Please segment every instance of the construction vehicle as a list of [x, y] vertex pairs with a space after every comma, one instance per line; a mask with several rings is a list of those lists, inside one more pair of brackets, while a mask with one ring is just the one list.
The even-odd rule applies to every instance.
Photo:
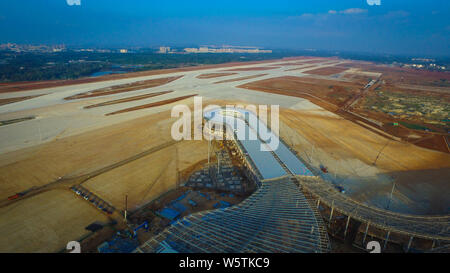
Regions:
[[145, 221], [144, 223], [139, 226], [135, 228], [134, 227], [133, 234], [132, 238], [136, 238], [137, 236], [137, 231], [142, 228], [144, 228], [148, 233], [149, 227], [148, 221]]
[[8, 199], [9, 200], [11, 200], [9, 201], [17, 199], [21, 196], [18, 194], [14, 194], [16, 195], [9, 196]]
[[345, 193], [345, 188], [343, 186], [337, 185], [336, 188], [340, 193]]

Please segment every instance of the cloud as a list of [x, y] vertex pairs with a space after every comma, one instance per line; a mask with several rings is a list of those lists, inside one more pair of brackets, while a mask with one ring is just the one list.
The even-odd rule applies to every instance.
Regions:
[[339, 12], [341, 14], [350, 14], [348, 15], [355, 14], [361, 14], [366, 13], [369, 11], [365, 9], [355, 8], [349, 8], [351, 9], [347, 9]]
[[349, 15], [358, 14], [363, 14], [368, 12], [369, 11], [365, 9], [355, 8], [348, 8], [350, 9], [342, 10], [343, 11], [330, 10], [329, 9], [328, 14], [332, 15], [341, 14]]
[[378, 6], [382, 5], [381, 4], [381, 0], [367, 0], [367, 4], [371, 6], [377, 5]]
[[73, 5], [80, 6], [81, 4], [81, 0], [66, 0], [67, 4], [70, 6], [75, 6]]
[[340, 15], [343, 16], [350, 15], [348, 16], [354, 15], [367, 14], [368, 10], [367, 9], [355, 8], [350, 8], [348, 9], [339, 11], [335, 10], [330, 10], [326, 13], [305, 13], [298, 16], [291, 16], [287, 18], [290, 20], [297, 19], [310, 20], [323, 21], [328, 19], [334, 16]]
[[389, 19], [404, 18], [409, 16], [410, 14], [411, 13], [401, 10], [397, 11], [392, 11], [388, 12], [385, 16], [385, 18]]

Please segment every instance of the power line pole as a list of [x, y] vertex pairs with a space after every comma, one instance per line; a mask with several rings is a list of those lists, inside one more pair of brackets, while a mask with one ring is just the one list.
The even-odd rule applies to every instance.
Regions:
[[220, 155], [218, 151], [217, 153], [217, 173], [221, 172], [220, 171]]
[[209, 169], [210, 161], [210, 153], [211, 139], [209, 139], [208, 146], [208, 167]]
[[126, 195], [125, 198], [125, 204], [124, 219], [126, 223], [127, 221], [127, 203], [128, 195]]
[[390, 141], [389, 139], [387, 142], [379, 152], [374, 162], [373, 163], [374, 167], [375, 166], [384, 149], [386, 148]]

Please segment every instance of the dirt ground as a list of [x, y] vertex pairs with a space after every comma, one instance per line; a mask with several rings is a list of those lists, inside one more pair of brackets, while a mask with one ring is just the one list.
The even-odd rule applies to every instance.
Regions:
[[[99, 82], [113, 80], [137, 77], [157, 75], [172, 73], [217, 68], [224, 68], [238, 66], [244, 66], [254, 64], [264, 64], [273, 62], [278, 60], [266, 60], [264, 61], [242, 62], [235, 62], [211, 65], [203, 65], [183, 67], [171, 69], [163, 69], [147, 71], [118, 74], [113, 74], [97, 77], [91, 77], [72, 80], [62, 80], [44, 81], [24, 82], [4, 83], [0, 84], [0, 93], [24, 91], [38, 89], [49, 88], [70, 85]], [[288, 60], [303, 59], [296, 56], [295, 58], [284, 58], [277, 61]]]
[[13, 207], [0, 208], [0, 244], [0, 252], [57, 252], [65, 248], [68, 242], [72, 240], [76, 240], [90, 233], [84, 228], [95, 221], [106, 223], [110, 222], [108, 217], [97, 209], [68, 190], [53, 190], [33, 197], [13, 205]]
[[241, 88], [291, 96], [302, 97], [309, 96], [309, 98], [313, 97], [324, 100], [338, 106], [344, 105], [344, 103], [363, 87], [362, 85], [357, 83], [332, 80], [317, 79], [308, 77], [300, 77], [286, 76], [257, 81], [239, 86]]
[[310, 74], [327, 76], [336, 74], [341, 73], [347, 70], [347, 68], [338, 67], [334, 66], [335, 67], [328, 67], [316, 69], [306, 71], [303, 73]]
[[[359, 122], [366, 123], [366, 128], [376, 126], [379, 131], [383, 131], [409, 142], [419, 146], [447, 153], [449, 149], [442, 135], [446, 132], [442, 125], [439, 127], [424, 123], [419, 119], [412, 117], [405, 117], [399, 120], [400, 116], [393, 116], [369, 109], [362, 109], [361, 104], [365, 101], [365, 97], [350, 111], [342, 111], [347, 105], [362, 95], [361, 90], [368, 83], [361, 77], [352, 78], [352, 81], [345, 81], [326, 79], [319, 79], [308, 77], [289, 77], [281, 77], [252, 82], [239, 86], [241, 88], [297, 97], [305, 98], [329, 111], [337, 113], [345, 118]], [[440, 100], [447, 100], [448, 95], [439, 93], [433, 91], [429, 92], [417, 90], [399, 88], [388, 85], [395, 90], [404, 94], [405, 98], [418, 95], [423, 96], [423, 102], [433, 96], [439, 96]], [[395, 122], [399, 121], [412, 122], [419, 125], [423, 124], [442, 134], [435, 134], [431, 132], [413, 130], [390, 126]], [[375, 86], [363, 95], [369, 97], [376, 94]], [[409, 139], [413, 135], [417, 135], [422, 140]], [[439, 107], [444, 107], [439, 104], [434, 104], [435, 110]], [[384, 84], [381, 89], [385, 88]]]
[[309, 60], [308, 58], [302, 59], [304, 60], [299, 60], [299, 62], [286, 63], [282, 63], [279, 65], [286, 65], [290, 66], [295, 65], [312, 64], [315, 64], [327, 61], [333, 60], [333, 58], [322, 58], [318, 57], [313, 59], [316, 59], [314, 60]]
[[192, 95], [183, 96], [165, 100], [160, 101], [148, 104], [141, 105], [134, 107], [124, 109], [106, 114], [107, 116], [112, 115], [124, 113], [149, 108], [165, 105], [177, 102], [183, 100], [188, 99], [192, 97], [197, 96], [197, 94], [190, 94]]
[[280, 67], [270, 66], [266, 66], [262, 67], [258, 67], [244, 68], [236, 68], [228, 70], [225, 71], [259, 71], [270, 70], [279, 68]]
[[236, 78], [232, 79], [226, 80], [215, 82], [215, 84], [225, 83], [230, 82], [246, 80], [260, 77], [267, 75], [268, 74], [259, 74], [257, 75], [249, 76]]
[[304, 70], [304, 69], [316, 67], [315, 65], [312, 65], [308, 66], [303, 66], [299, 68], [288, 69], [284, 71], [290, 72], [288, 71], [291, 71]]
[[145, 99], [170, 93], [174, 91], [164, 91], [162, 92], [150, 93], [150, 94], [135, 96], [125, 98], [121, 99], [114, 100], [96, 104], [95, 104], [83, 107], [86, 109], [87, 109], [104, 106], [122, 103], [139, 100]]
[[238, 73], [209, 73], [205, 74], [202, 74], [196, 77], [199, 79], [207, 79], [221, 77], [229, 76], [237, 74]]
[[38, 97], [41, 95], [34, 95], [36, 96], [31, 96], [19, 97], [4, 99], [0, 99], [0, 106], [8, 104], [22, 101]]
[[110, 95], [139, 90], [155, 87], [169, 83], [178, 79], [183, 76], [178, 76], [176, 77], [161, 78], [144, 81], [140, 81], [127, 84], [119, 85], [95, 90], [84, 93], [79, 94], [65, 98], [67, 100], [87, 98]]
[[128, 208], [132, 210], [156, 198], [162, 194], [176, 187], [178, 179], [178, 172], [183, 170], [204, 159], [207, 154], [207, 141], [184, 141], [175, 145], [166, 148], [142, 158], [89, 180], [82, 185], [101, 197], [119, 209], [124, 209], [125, 195], [128, 195]]
[[[306, 97], [316, 104], [305, 101], [288, 109], [281, 109], [281, 136], [307, 161], [317, 170], [322, 163], [330, 170], [330, 177], [336, 173], [338, 184], [344, 184], [349, 195], [362, 202], [367, 202], [382, 207], [395, 181], [396, 185], [392, 209], [403, 212], [418, 214], [448, 214], [450, 206], [450, 155], [418, 147], [414, 145], [389, 139], [317, 106], [329, 105], [326, 99], [334, 99], [337, 105], [343, 97], [348, 97], [352, 90], [361, 88], [362, 82], [351, 82], [317, 79], [312, 76], [289, 83], [272, 79], [260, 86], [262, 91], [284, 95], [304, 97], [301, 93], [310, 91]], [[163, 148], [105, 172], [84, 182], [83, 186], [114, 205], [120, 211], [124, 206], [124, 197], [128, 194], [128, 205], [130, 209], [144, 205], [169, 190], [175, 188], [180, 178], [206, 160], [207, 142], [195, 141], [186, 141], [176, 144], [163, 146], [171, 141], [170, 129], [175, 119], [170, 118], [170, 111], [165, 111], [61, 138], [57, 137], [49, 142], [0, 155], [0, 199], [5, 200], [11, 195], [55, 181], [60, 177], [65, 178], [77, 177], [120, 162], [156, 147]], [[84, 227], [103, 216], [98, 211], [69, 191], [63, 189], [44, 192], [0, 209], [0, 232], [3, 231], [0, 246], [5, 246], [6, 251], [33, 251], [46, 252], [57, 251], [65, 246], [67, 238], [72, 240], [84, 235]], [[21, 83], [15, 86], [3, 85], [0, 88], [25, 89], [34, 84]], [[64, 110], [68, 105], [55, 105], [53, 110]], [[281, 90], [264, 90], [268, 83]], [[203, 105], [218, 104], [222, 101], [210, 100]], [[26, 241], [30, 237], [33, 242], [28, 249]], [[73, 218], [74, 228], [67, 228], [66, 221], [70, 226]], [[89, 104], [76, 102], [80, 108]], [[50, 240], [56, 244], [45, 245]], [[99, 100], [91, 103], [103, 102]]]
[[427, 86], [448, 87], [450, 86], [450, 72], [429, 71], [425, 70], [418, 70], [410, 68], [393, 67], [385, 65], [376, 65], [371, 63], [361, 62], [350, 62], [352, 63], [341, 65], [345, 67], [359, 68], [365, 71], [372, 72], [383, 73], [383, 79], [389, 84], [400, 84], [423, 85]]
[[24, 191], [34, 186], [41, 186], [54, 181], [59, 177], [73, 177], [85, 174], [128, 158], [152, 147], [163, 144], [170, 140], [170, 127], [173, 122], [170, 118], [170, 112], [164, 112], [94, 130], [85, 133], [51, 141], [40, 145], [11, 152], [0, 155], [0, 199], [4, 199], [18, 192]]
[[[80, 134], [53, 141], [37, 146], [0, 155], [0, 198], [4, 200], [15, 193], [24, 191], [36, 186], [41, 186], [57, 181], [58, 177], [69, 178], [87, 174], [129, 158], [155, 147], [163, 146], [172, 141], [170, 130], [175, 119], [170, 118], [170, 112], [166, 111]], [[1, 208], [0, 231], [4, 235], [0, 240], [0, 251], [9, 252], [52, 252], [61, 250], [69, 240], [75, 240], [86, 234], [83, 228], [96, 220], [105, 221], [106, 217], [84, 200], [77, 198], [75, 194], [61, 186], [60, 189], [37, 194]], [[128, 195], [128, 208], [133, 209], [147, 203], [164, 193], [176, 187], [179, 180], [179, 174], [205, 160], [207, 156], [207, 142], [199, 141], [184, 141], [167, 147], [105, 172], [84, 182], [83, 186], [112, 204], [119, 210], [123, 210], [125, 195]], [[28, 246], [28, 239], [34, 242]]]

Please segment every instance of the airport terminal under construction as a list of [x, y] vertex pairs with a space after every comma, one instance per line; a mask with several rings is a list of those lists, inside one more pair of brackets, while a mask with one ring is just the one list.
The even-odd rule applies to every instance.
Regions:
[[[406, 115], [389, 116], [376, 98], [389, 95], [397, 104], [408, 103], [386, 90], [413, 90], [416, 97], [425, 88], [432, 98], [437, 93], [447, 101], [448, 89], [430, 84], [436, 79], [450, 77], [446, 74], [426, 74], [421, 82], [408, 83], [407, 71], [399, 72], [388, 67], [334, 58], [299, 57], [291, 59], [187, 68], [109, 76], [65, 82], [13, 83], [0, 86], [0, 95], [6, 102], [0, 106], [0, 230], [0, 252], [66, 252], [67, 241], [80, 241], [83, 252], [188, 253], [248, 253], [283, 252], [294, 253], [367, 252], [367, 242], [379, 241], [383, 252], [447, 252], [450, 241], [450, 155], [448, 135], [438, 121], [430, 123], [423, 115], [416, 119]], [[196, 97], [202, 97], [207, 104], [220, 106], [204, 113], [200, 130], [217, 137], [211, 140], [173, 140], [170, 129], [176, 120], [170, 113], [174, 105], [184, 104], [191, 108]], [[270, 124], [245, 107], [249, 105], [279, 105], [279, 132], [272, 132]], [[259, 133], [261, 129], [279, 144], [276, 149], [269, 149], [273, 143]], [[440, 118], [438, 104], [432, 117]], [[241, 127], [250, 138], [240, 138]], [[240, 106], [224, 110], [227, 105]], [[395, 81], [402, 76], [401, 84]]]
[[[436, 249], [436, 243], [445, 245], [449, 243], [450, 230], [448, 228], [450, 217], [413, 217], [384, 211], [357, 203], [345, 197], [333, 187], [326, 187], [319, 177], [313, 174], [286, 144], [282, 140], [277, 150], [264, 152], [259, 147], [267, 144], [259, 137], [258, 130], [267, 131], [263, 123], [250, 124], [248, 116], [253, 114], [242, 109], [228, 110], [217, 109], [205, 114], [208, 124], [207, 128], [211, 135], [215, 135], [228, 143], [222, 147], [228, 146], [243, 164], [246, 177], [257, 185], [258, 190], [242, 203], [232, 207], [193, 214], [176, 221], [165, 230], [134, 251], [140, 253], [156, 252], [161, 253], [266, 253], [282, 252], [291, 253], [323, 253], [331, 250], [328, 233], [340, 236], [344, 239], [351, 233], [351, 243], [357, 243], [363, 249], [368, 236], [384, 241], [383, 251], [390, 241], [402, 246], [406, 252], [410, 251], [414, 238], [421, 243], [413, 242], [416, 249]], [[254, 132], [258, 136], [252, 140], [251, 136], [240, 140], [236, 126], [240, 122], [245, 122], [245, 126], [239, 128], [249, 132]], [[325, 205], [328, 209], [327, 227], [319, 210], [324, 210]], [[337, 234], [342, 231], [336, 220], [344, 218], [346, 224], [342, 234]], [[212, 120], [215, 123], [222, 121], [227, 124], [211, 125]], [[357, 235], [362, 236], [359, 243], [355, 240]], [[212, 169], [219, 172], [220, 168]]]

